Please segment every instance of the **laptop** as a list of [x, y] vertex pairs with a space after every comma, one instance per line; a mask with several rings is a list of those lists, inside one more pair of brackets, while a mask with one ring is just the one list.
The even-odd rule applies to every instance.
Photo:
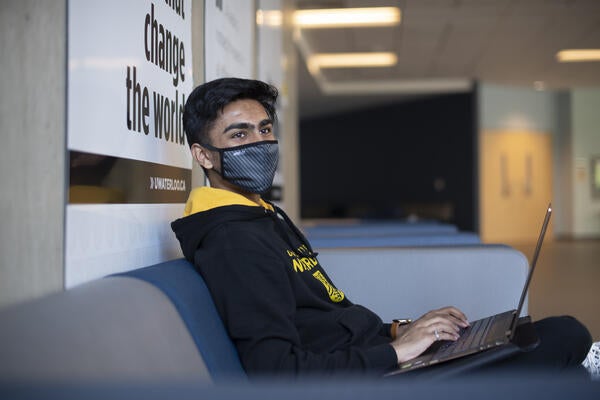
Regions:
[[409, 361], [399, 364], [399, 368], [385, 375], [386, 377], [424, 368], [454, 360], [454, 362], [448, 364], [447, 375], [450, 370], [457, 372], [475, 368], [523, 351], [531, 350], [539, 344], [539, 340], [529, 317], [520, 318], [520, 316], [542, 245], [552, 212], [551, 204], [549, 203], [535, 249], [527, 278], [516, 309], [507, 311], [472, 322], [470, 326], [461, 330], [460, 337], [457, 341], [441, 341], [435, 342], [421, 355]]

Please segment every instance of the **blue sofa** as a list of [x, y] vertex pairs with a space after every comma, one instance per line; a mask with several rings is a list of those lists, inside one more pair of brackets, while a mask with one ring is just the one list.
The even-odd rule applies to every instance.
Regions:
[[355, 223], [330, 223], [306, 224], [301, 228], [309, 240], [320, 238], [345, 237], [376, 237], [387, 236], [410, 235], [449, 234], [458, 232], [458, 228], [454, 225], [432, 221], [430, 222], [368, 222], [363, 221]]
[[470, 232], [460, 232], [455, 225], [436, 222], [368, 222], [362, 221], [355, 223], [337, 224], [325, 223], [304, 226], [302, 229], [314, 249], [319, 249], [329, 248], [402, 247], [465, 245], [481, 244], [481, 240], [477, 234]]
[[426, 234], [422, 233], [416, 234], [397, 235], [375, 236], [363, 236], [317, 237], [310, 240], [311, 245], [314, 249], [337, 248], [364, 248], [407, 247], [438, 246], [465, 245], [469, 245], [482, 244], [478, 234], [466, 232], [457, 232], [455, 233], [434, 233]]
[[[0, 381], [78, 383], [100, 382], [167, 383], [171, 385], [178, 382], [201, 384], [244, 381], [246, 377], [233, 344], [229, 339], [202, 278], [186, 260], [178, 259], [93, 281], [59, 293], [0, 310]], [[322, 251], [319, 258], [334, 282], [354, 301], [370, 307], [386, 320], [396, 317], [414, 317], [434, 306], [454, 304], [463, 308], [471, 318], [513, 307], [517, 293], [521, 290], [527, 267], [526, 257], [511, 248], [500, 246], [400, 249], [339, 249]]]

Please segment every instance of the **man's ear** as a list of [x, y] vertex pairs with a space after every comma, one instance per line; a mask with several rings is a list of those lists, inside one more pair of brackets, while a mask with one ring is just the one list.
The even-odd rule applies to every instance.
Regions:
[[197, 143], [193, 143], [191, 147], [192, 157], [198, 162], [200, 166], [207, 170], [212, 169], [214, 165], [212, 161], [211, 156], [207, 149], [206, 149]]

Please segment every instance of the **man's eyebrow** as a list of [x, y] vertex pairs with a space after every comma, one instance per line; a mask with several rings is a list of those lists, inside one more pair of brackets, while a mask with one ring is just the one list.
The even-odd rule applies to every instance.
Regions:
[[[226, 127], [223, 132], [224, 133], [234, 129], [254, 129], [255, 125], [245, 122], [240, 122], [238, 123], [234, 123]], [[268, 125], [273, 124], [273, 120], [271, 119], [265, 119], [259, 122], [259, 128]]]
[[259, 127], [263, 127], [267, 125], [273, 124], [273, 120], [271, 119], [265, 119], [263, 120], [259, 123]]
[[234, 123], [228, 126], [224, 129], [223, 133], [225, 133], [230, 130], [237, 129], [253, 129], [255, 126], [253, 124], [244, 122], [239, 122], [241, 123]]

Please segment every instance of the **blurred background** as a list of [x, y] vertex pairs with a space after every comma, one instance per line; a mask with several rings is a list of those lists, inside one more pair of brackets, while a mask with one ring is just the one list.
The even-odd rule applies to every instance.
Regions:
[[[530, 310], [534, 317], [563, 313], [579, 315], [599, 338], [600, 221], [600, 0], [258, 0], [251, 2], [228, 0], [193, 0], [186, 22], [191, 22], [191, 45], [194, 85], [204, 82], [215, 55], [207, 53], [206, 9], [226, 10], [230, 21], [237, 19], [251, 26], [249, 52], [252, 56], [249, 75], [277, 83], [281, 92], [282, 171], [276, 183], [281, 192], [275, 197], [292, 217], [302, 225], [364, 221], [434, 221], [455, 225], [459, 230], [477, 234], [484, 243], [510, 244], [530, 257], [546, 206], [551, 202], [555, 212], [531, 295]], [[69, 14], [78, 0], [24, 1], [0, 1], [0, 185], [0, 217], [0, 307], [64, 289], [68, 280], [67, 210], [76, 206], [69, 198], [69, 188], [77, 190], [77, 199], [96, 195], [81, 182], [88, 174], [75, 175], [67, 144], [69, 66]], [[151, 249], [154, 261], [176, 256], [160, 247], [165, 243], [178, 249], [168, 225], [170, 218], [156, 212], [151, 226], [144, 217], [134, 216], [135, 230], [127, 231], [130, 220], [117, 221], [99, 234], [86, 226], [85, 250], [106, 245], [108, 255], [134, 268], [149, 262], [144, 256]], [[131, 179], [148, 182], [138, 170], [129, 174], [102, 172], [123, 189], [105, 194], [106, 202], [126, 203], [127, 192], [144, 197], [145, 191], [130, 187]], [[204, 184], [202, 173], [196, 166], [190, 166], [193, 186]], [[80, 35], [95, 49], [94, 42], [109, 32]], [[116, 210], [125, 208], [118, 204], [100, 216], [112, 223]], [[124, 101], [124, 78], [120, 70], [118, 99]], [[102, 154], [100, 159], [123, 166], [112, 154]], [[230, 44], [245, 43], [245, 35], [233, 35]], [[137, 24], [150, 8], [150, 2], [144, 2]], [[322, 10], [336, 10], [334, 15], [319, 20]], [[100, 109], [90, 128], [105, 117]], [[106, 4], [87, 0], [86, 4], [109, 8]], [[130, 258], [123, 257], [131, 249], [138, 252]], [[271, 49], [260, 41], [268, 37]], [[95, 264], [110, 265], [104, 258]], [[274, 49], [279, 59], [268, 55]]]

